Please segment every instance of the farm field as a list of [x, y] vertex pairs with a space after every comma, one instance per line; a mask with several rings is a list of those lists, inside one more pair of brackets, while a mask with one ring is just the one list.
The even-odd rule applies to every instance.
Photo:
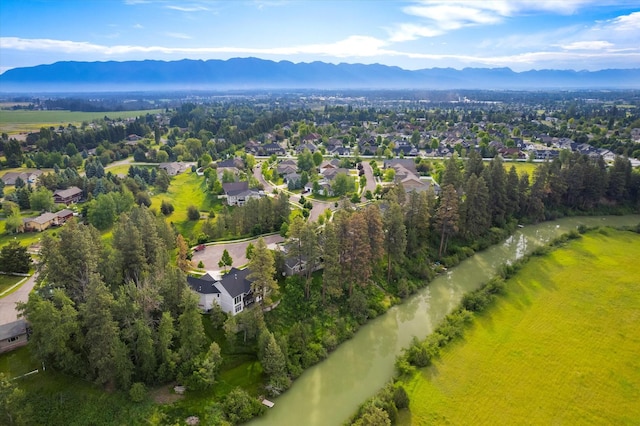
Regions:
[[450, 345], [431, 366], [420, 370], [404, 383], [411, 400], [410, 412], [400, 412], [399, 424], [636, 424], [640, 416], [640, 363], [640, 334], [637, 327], [640, 317], [640, 264], [636, 261], [640, 255], [640, 234], [605, 229], [590, 233], [540, 258], [534, 258], [507, 282], [507, 292], [473, 322], [462, 340]]
[[39, 130], [42, 126], [57, 126], [61, 125], [66, 126], [69, 124], [79, 125], [84, 121], [89, 121], [102, 118], [106, 116], [113, 119], [120, 118], [129, 118], [149, 114], [155, 114], [163, 110], [158, 109], [153, 110], [124, 111], [104, 112], [86, 112], [62, 110], [58, 111], [1, 110], [0, 111], [0, 131], [12, 134], [23, 132]]

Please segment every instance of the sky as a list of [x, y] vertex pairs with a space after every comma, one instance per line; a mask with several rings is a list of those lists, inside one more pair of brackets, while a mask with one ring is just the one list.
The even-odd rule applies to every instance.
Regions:
[[539, 69], [597, 70], [611, 68], [640, 68], [640, 0], [433, 0], [399, 1], [377, 0], [97, 0], [0, 0], [0, 73], [12, 68], [66, 61], [98, 61], [208, 59], [227, 59], [235, 57], [255, 57], [277, 61], [382, 64], [414, 70], [423, 68], [508, 67], [516, 71]]

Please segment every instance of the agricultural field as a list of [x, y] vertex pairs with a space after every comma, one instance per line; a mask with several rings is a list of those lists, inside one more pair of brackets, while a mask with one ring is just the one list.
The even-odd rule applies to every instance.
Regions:
[[103, 112], [58, 111], [40, 111], [18, 110], [0, 110], [0, 131], [11, 135], [22, 132], [36, 131], [43, 127], [56, 126], [72, 124], [78, 126], [84, 121], [89, 122], [93, 120], [103, 118], [107, 116], [112, 119], [137, 117], [149, 114], [155, 114], [163, 110], [158, 109], [153, 110], [125, 111]]
[[399, 424], [636, 424], [640, 418], [640, 334], [637, 329], [640, 318], [640, 264], [636, 261], [640, 255], [640, 235], [606, 228], [588, 234], [540, 258], [534, 258], [507, 282], [507, 292], [473, 322], [463, 339], [449, 346], [432, 366], [422, 369], [404, 383], [411, 400], [409, 413], [400, 413]]

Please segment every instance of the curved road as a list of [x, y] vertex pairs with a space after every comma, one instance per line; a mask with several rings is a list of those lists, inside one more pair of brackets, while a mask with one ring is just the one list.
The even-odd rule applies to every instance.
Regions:
[[16, 309], [16, 302], [27, 302], [29, 294], [35, 285], [36, 275], [35, 273], [21, 285], [19, 289], [8, 295], [0, 298], [0, 325], [10, 323], [16, 321], [18, 318], [18, 313]]

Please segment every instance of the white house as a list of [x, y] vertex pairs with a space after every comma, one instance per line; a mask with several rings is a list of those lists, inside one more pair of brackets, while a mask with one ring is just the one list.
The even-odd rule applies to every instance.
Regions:
[[208, 311], [213, 307], [213, 303], [218, 304], [224, 312], [235, 315], [243, 311], [244, 308], [255, 302], [260, 300], [260, 297], [254, 298], [251, 288], [251, 282], [247, 277], [250, 273], [250, 269], [242, 269], [232, 268], [229, 272], [220, 278], [216, 278], [209, 272], [201, 277], [188, 277], [187, 281], [192, 290], [198, 294], [200, 299], [199, 305], [204, 311]]

